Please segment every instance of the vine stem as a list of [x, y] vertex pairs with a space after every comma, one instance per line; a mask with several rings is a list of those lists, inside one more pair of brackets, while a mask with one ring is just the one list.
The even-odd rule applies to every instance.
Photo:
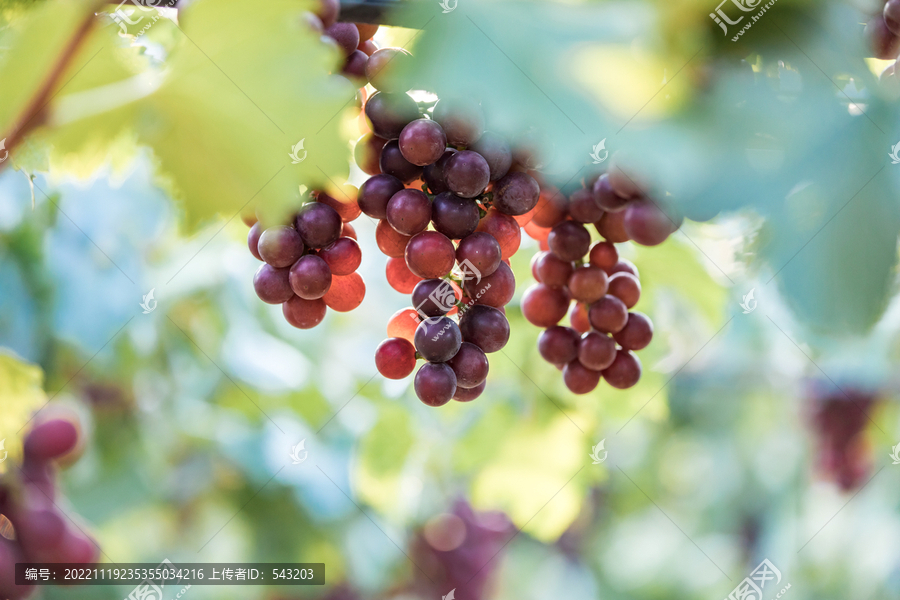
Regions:
[[[42, 84], [38, 89], [31, 101], [27, 104], [23, 113], [17, 121], [13, 130], [1, 139], [6, 140], [5, 149], [11, 154], [13, 150], [29, 132], [39, 125], [41, 121], [40, 117], [46, 107], [54, 96], [53, 92], [93, 27], [96, 17], [95, 13], [104, 3], [96, 2], [85, 17], [69, 41], [65, 46]], [[6, 164], [0, 164], [1, 171]]]

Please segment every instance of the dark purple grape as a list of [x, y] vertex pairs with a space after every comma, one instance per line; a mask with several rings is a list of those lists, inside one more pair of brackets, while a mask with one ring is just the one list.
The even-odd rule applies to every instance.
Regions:
[[452, 146], [470, 146], [478, 140], [484, 132], [484, 116], [479, 104], [469, 98], [446, 98], [438, 101], [433, 110], [434, 120], [440, 124], [446, 133], [447, 140]]
[[332, 208], [326, 204], [315, 202], [311, 202], [304, 205], [297, 214], [295, 221], [296, 229], [306, 246], [310, 248], [319, 249], [333, 244], [340, 236], [343, 224], [340, 215]]
[[386, 218], [387, 205], [393, 195], [405, 188], [402, 182], [391, 174], [378, 174], [369, 178], [360, 186], [358, 196], [358, 204], [363, 213], [375, 219], [382, 219]]
[[883, 60], [896, 60], [898, 53], [900, 53], [900, 37], [893, 33], [886, 22], [884, 13], [875, 16], [867, 23], [864, 32], [869, 41], [874, 57]]
[[377, 136], [389, 140], [397, 139], [405, 126], [410, 122], [419, 118], [418, 104], [406, 93], [389, 94], [384, 92], [377, 92], [368, 99], [365, 106], [365, 113], [372, 125], [372, 130]]
[[499, 135], [491, 132], [485, 132], [480, 138], [470, 149], [475, 151], [482, 156], [489, 165], [490, 175], [490, 181], [497, 181], [507, 174], [512, 164], [512, 152], [510, 147], [506, 140]]
[[563, 368], [563, 379], [565, 384], [569, 390], [576, 394], [584, 394], [594, 390], [599, 383], [601, 375], [600, 371], [595, 371], [588, 369], [577, 360], [573, 360]]
[[486, 380], [472, 388], [465, 388], [458, 385], [456, 392], [453, 396], [453, 399], [462, 402], [469, 402], [479, 397], [484, 391], [486, 387]]
[[420, 316], [427, 317], [437, 317], [445, 315], [454, 307], [459, 299], [454, 288], [448, 281], [441, 279], [427, 279], [418, 282], [413, 289], [411, 297], [412, 304]]
[[679, 228], [683, 220], [669, 207], [668, 214], [653, 202], [648, 200], [637, 200], [630, 203], [625, 211], [623, 225], [626, 233], [634, 242], [647, 246], [654, 246], [660, 244]]
[[538, 350], [542, 357], [548, 362], [557, 366], [565, 365], [577, 358], [580, 338], [579, 334], [572, 328], [555, 325], [542, 332], [538, 339]]
[[403, 189], [394, 194], [387, 206], [386, 217], [388, 222], [397, 232], [407, 236], [411, 236], [423, 231], [427, 228], [432, 216], [432, 204], [424, 192], [414, 189]]
[[490, 306], [482, 305], [473, 305], [463, 312], [459, 326], [464, 341], [472, 343], [479, 347], [486, 353], [496, 352], [503, 348], [509, 340], [510, 332], [510, 327], [505, 315], [499, 310]]
[[280, 304], [287, 301], [294, 295], [289, 282], [289, 269], [285, 268], [277, 269], [268, 264], [264, 264], [259, 267], [253, 279], [254, 288], [259, 298], [264, 302], [271, 304]]
[[480, 276], [485, 277], [493, 274], [497, 270], [502, 260], [500, 244], [492, 235], [484, 232], [475, 232], [461, 240], [456, 250], [456, 258], [467, 279]]
[[260, 237], [258, 245], [259, 254], [265, 262], [276, 268], [282, 268], [289, 267], [304, 253], [304, 244], [299, 233], [294, 228], [286, 226], [277, 226], [266, 229]]
[[417, 395], [424, 404], [434, 407], [442, 406], [451, 400], [457, 389], [456, 374], [446, 363], [427, 363], [421, 366], [414, 379], [414, 387]]
[[582, 224], [571, 221], [564, 221], [553, 227], [548, 237], [547, 242], [551, 252], [564, 261], [579, 261], [589, 252], [591, 237], [589, 232]]
[[422, 118], [413, 121], [406, 125], [399, 136], [399, 147], [404, 158], [414, 165], [423, 166], [434, 163], [441, 158], [447, 145], [447, 138], [441, 126], [433, 120]]
[[623, 349], [632, 351], [644, 349], [652, 341], [653, 333], [653, 326], [651, 320], [645, 315], [639, 312], [633, 312], [629, 314], [625, 327], [614, 335], [615, 340]]
[[342, 69], [342, 74], [355, 81], [355, 83], [363, 85], [367, 82], [365, 74], [365, 70], [368, 59], [368, 56], [360, 50], [355, 50], [348, 56]]
[[628, 310], [624, 303], [616, 297], [611, 295], [607, 295], [602, 298], [590, 306], [588, 313], [589, 319], [592, 327], [601, 332], [606, 333], [617, 333], [624, 327], [628, 319]]
[[301, 258], [291, 267], [289, 276], [290, 286], [296, 295], [306, 300], [313, 300], [321, 298], [328, 292], [332, 282], [332, 273], [328, 265], [321, 257], [314, 255], [306, 255]]
[[360, 42], [359, 35], [359, 31], [353, 23], [338, 22], [333, 24], [325, 30], [325, 35], [327, 35], [336, 41], [338, 45], [343, 51], [345, 56], [350, 56], [357, 48]]
[[569, 198], [568, 213], [576, 221], [583, 223], [593, 223], [598, 221], [602, 218], [604, 211], [595, 201], [592, 192], [586, 189], [582, 188], [572, 193]]
[[443, 316], [426, 319], [419, 324], [414, 335], [415, 346], [420, 355], [427, 361], [436, 363], [445, 362], [455, 356], [459, 349], [462, 342], [461, 332], [457, 323], [448, 317]]
[[380, 166], [383, 173], [393, 175], [404, 183], [408, 183], [419, 177], [422, 172], [422, 167], [414, 165], [405, 159], [400, 150], [398, 140], [392, 140], [387, 143], [382, 150], [380, 161]]
[[460, 197], [451, 192], [444, 192], [435, 197], [433, 204], [431, 217], [433, 221], [435, 230], [452, 239], [461, 239], [474, 233], [480, 221], [480, 209], [474, 200]]
[[450, 157], [444, 167], [444, 178], [448, 188], [459, 196], [466, 198], [473, 198], [481, 194], [490, 182], [490, 169], [484, 158], [478, 153], [471, 151], [461, 151]]
[[613, 387], [620, 389], [626, 389], [635, 385], [640, 379], [642, 372], [642, 367], [640, 361], [635, 354], [627, 350], [619, 350], [612, 364], [602, 372], [603, 378]]
[[435, 195], [440, 194], [449, 190], [444, 179], [444, 167], [451, 156], [457, 152], [455, 149], [446, 149], [440, 159], [433, 164], [425, 166], [423, 170], [423, 179], [427, 185], [430, 192]]
[[457, 354], [446, 363], [454, 370], [457, 377], [457, 385], [462, 388], [473, 388], [480, 385], [486, 380], [489, 370], [489, 362], [483, 350], [476, 345], [469, 342], [463, 342]]
[[259, 260], [263, 260], [259, 252], [258, 247], [259, 240], [263, 231], [261, 224], [257, 222], [250, 227], [247, 240], [249, 250], [253, 256]]
[[581, 339], [578, 346], [578, 359], [584, 367], [596, 371], [601, 371], [609, 367], [616, 357], [616, 342], [608, 334], [592, 331], [584, 335]]
[[508, 174], [495, 183], [493, 190], [493, 206], [502, 213], [514, 216], [523, 215], [532, 209], [537, 205], [541, 191], [538, 182], [526, 173], [516, 171]]
[[888, 29], [896, 35], [900, 35], [900, 0], [889, 0], [884, 4], [883, 16]]
[[595, 203], [603, 210], [609, 212], [617, 212], [623, 210], [627, 206], [629, 199], [621, 197], [614, 192], [610, 184], [608, 174], [603, 174], [593, 185], [592, 192]]

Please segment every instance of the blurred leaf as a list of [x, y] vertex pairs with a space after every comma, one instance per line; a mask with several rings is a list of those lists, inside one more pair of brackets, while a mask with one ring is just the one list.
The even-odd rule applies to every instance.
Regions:
[[[30, 420], [32, 413], [46, 404], [47, 398], [42, 386], [43, 380], [43, 372], [38, 366], [25, 363], [6, 350], [0, 349], [0, 397], [4, 407], [0, 414], [0, 440], [5, 440], [4, 449], [0, 451], [0, 458], [6, 458], [7, 451], [11, 460], [20, 460], [23, 435], [20, 431]], [[0, 472], [6, 472], [9, 468], [4, 460], [0, 465]]]

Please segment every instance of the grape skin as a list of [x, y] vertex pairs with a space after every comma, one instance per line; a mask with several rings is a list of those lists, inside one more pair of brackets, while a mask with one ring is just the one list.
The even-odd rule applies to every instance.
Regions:
[[460, 402], [469, 402], [479, 397], [483, 393], [486, 388], [486, 380], [473, 388], [465, 388], [458, 385], [456, 391], [453, 396], [453, 399]]
[[621, 272], [613, 275], [609, 278], [608, 289], [608, 293], [612, 296], [619, 298], [629, 310], [638, 303], [641, 293], [641, 287], [640, 282], [637, 277], [629, 273]]
[[570, 391], [579, 395], [588, 393], [594, 390], [597, 386], [601, 377], [601, 372], [587, 369], [579, 360], [573, 360], [563, 368], [563, 379], [565, 384]]
[[627, 322], [628, 316], [628, 310], [624, 303], [616, 297], [608, 294], [590, 306], [588, 310], [588, 315], [591, 326], [598, 331], [605, 333], [617, 333], [624, 327]]
[[589, 261], [591, 265], [605, 270], [609, 276], [614, 271], [611, 271], [619, 261], [618, 254], [614, 244], [605, 241], [601, 241], [594, 244], [589, 251]]
[[444, 192], [435, 197], [432, 207], [432, 219], [436, 230], [451, 239], [461, 239], [474, 233], [480, 222], [480, 211], [475, 201], [457, 196], [451, 192]]
[[570, 261], [566, 261], [561, 259], [551, 252], [545, 252], [540, 254], [535, 266], [535, 269], [541, 282], [551, 287], [561, 287], [567, 285], [570, 278], [574, 271], [574, 264]]
[[625, 327], [614, 335], [615, 340], [623, 349], [632, 351], [644, 349], [652, 341], [653, 333], [653, 326], [651, 321], [645, 314], [638, 312], [630, 312]]
[[362, 257], [362, 252], [357, 242], [353, 238], [347, 237], [341, 237], [333, 244], [323, 249], [319, 252], [319, 256], [325, 261], [333, 274], [338, 275], [348, 275], [357, 270], [361, 263]]
[[343, 51], [345, 56], [348, 57], [356, 50], [360, 42], [359, 35], [359, 30], [351, 23], [345, 23], [339, 22], [333, 24], [325, 30], [325, 34], [334, 39]]
[[449, 158], [444, 168], [444, 179], [448, 188], [459, 196], [466, 198], [473, 198], [481, 194], [490, 182], [490, 169], [484, 158], [476, 152], [466, 150], [458, 152]]
[[401, 151], [397, 140], [392, 140], [387, 143], [382, 150], [380, 161], [380, 166], [383, 173], [393, 175], [404, 183], [409, 183], [418, 178], [422, 173], [422, 167], [415, 165], [407, 160], [403, 155]]
[[368, 175], [372, 176], [381, 174], [380, 161], [381, 151], [388, 140], [379, 137], [372, 133], [368, 133], [359, 138], [354, 149], [354, 157], [356, 162], [360, 169]]
[[547, 362], [559, 366], [566, 364], [577, 358], [580, 339], [578, 334], [574, 329], [557, 325], [553, 325], [542, 332], [538, 339], [538, 351]]
[[472, 343], [479, 347], [486, 353], [496, 352], [503, 348], [509, 340], [510, 332], [509, 322], [501, 311], [493, 307], [482, 305], [474, 305], [467, 309], [461, 316], [459, 326], [464, 341]]
[[339, 238], [343, 223], [338, 213], [328, 205], [316, 202], [311, 202], [304, 205], [298, 213], [295, 220], [296, 229], [306, 246], [315, 249], [323, 248], [332, 244]]
[[435, 105], [433, 111], [434, 120], [438, 122], [444, 129], [449, 143], [455, 146], [470, 146], [478, 141], [484, 132], [484, 116], [480, 106], [475, 102], [467, 98], [446, 98], [438, 101]]
[[607, 382], [611, 386], [618, 389], [626, 389], [635, 385], [640, 379], [642, 372], [642, 367], [640, 361], [635, 354], [627, 350], [619, 350], [612, 364], [602, 372], [603, 377]]
[[365, 296], [366, 289], [364, 279], [357, 273], [351, 273], [350, 275], [344, 276], [333, 276], [331, 286], [322, 299], [328, 307], [338, 312], [348, 312], [358, 307], [362, 302]]
[[412, 164], [423, 167], [433, 163], [440, 159], [447, 145], [447, 137], [439, 124], [429, 119], [422, 118], [413, 121], [406, 125], [399, 136], [399, 147], [403, 156]]
[[598, 267], [590, 266], [581, 266], [574, 270], [567, 283], [567, 287], [573, 299], [589, 304], [598, 300], [606, 294], [608, 289], [608, 278], [606, 272]]
[[588, 253], [590, 245], [590, 234], [582, 224], [571, 221], [564, 221], [553, 227], [548, 238], [548, 244], [551, 252], [561, 259], [567, 261], [574, 261], [579, 260]]
[[598, 207], [607, 212], [618, 212], [624, 210], [630, 201], [627, 198], [620, 196], [614, 192], [610, 183], [608, 174], [603, 174], [593, 185], [592, 192], [593, 198]]
[[284, 316], [288, 323], [297, 328], [302, 329], [309, 329], [314, 327], [320, 323], [324, 319], [327, 309], [325, 302], [321, 299], [313, 300], [305, 300], [297, 296], [294, 296], [282, 305]]
[[276, 268], [290, 267], [303, 253], [304, 245], [300, 235], [294, 228], [286, 226], [278, 226], [269, 228], [262, 232], [258, 244], [259, 255], [265, 262]]
[[281, 269], [277, 269], [268, 264], [263, 264], [259, 268], [254, 276], [253, 281], [254, 288], [257, 295], [263, 302], [270, 304], [280, 304], [290, 299], [294, 294], [289, 282], [289, 269], [285, 268]]
[[522, 298], [521, 305], [523, 316], [531, 323], [536, 326], [545, 328], [555, 326], [565, 316], [569, 306], [570, 300], [563, 288], [552, 288], [543, 284], [537, 284], [529, 287], [525, 292]]
[[444, 178], [444, 169], [448, 160], [457, 152], [455, 149], [447, 148], [439, 159], [432, 164], [425, 166], [423, 170], [423, 179], [427, 185], [429, 190], [432, 194], [436, 195], [449, 191]]
[[398, 380], [409, 376], [416, 367], [416, 351], [412, 343], [405, 339], [397, 337], [384, 340], [375, 351], [375, 358], [377, 370], [386, 378]]
[[456, 376], [452, 369], [445, 363], [425, 363], [417, 372], [414, 381], [414, 387], [417, 395], [424, 404], [434, 407], [441, 406], [449, 402], [457, 391], [457, 385]]
[[305, 255], [291, 267], [289, 277], [290, 285], [295, 294], [305, 300], [315, 300], [323, 297], [330, 288], [332, 281], [332, 273], [328, 265], [321, 257], [314, 255]]
[[[502, 260], [502, 251], [496, 238], [488, 233], [477, 231], [462, 239], [456, 248], [456, 259], [461, 266], [467, 261], [484, 277], [493, 274], [499, 266]], [[468, 278], [474, 274], [464, 270]]]
[[399, 233], [406, 236], [412, 236], [426, 229], [432, 217], [432, 204], [424, 192], [414, 189], [404, 189], [397, 192], [389, 201], [387, 207], [387, 222]]
[[625, 211], [619, 212], [607, 212], [595, 225], [598, 232], [606, 241], [613, 243], [623, 243], [631, 240], [624, 228], [624, 221]]
[[454, 357], [459, 350], [462, 342], [462, 335], [458, 324], [448, 317], [443, 316], [426, 319], [419, 324], [414, 335], [415, 348], [424, 359], [430, 362], [437, 363], [445, 362]]
[[389, 174], [379, 174], [370, 178], [360, 186], [358, 198], [359, 206], [363, 213], [375, 219], [382, 219], [386, 218], [387, 205], [394, 194], [405, 189], [402, 181]]
[[517, 251], [521, 242], [521, 229], [519, 225], [512, 216], [506, 215], [492, 208], [487, 213], [481, 220], [476, 231], [484, 232], [493, 236], [498, 242], [500, 246], [502, 259], [506, 260], [512, 257]]
[[[420, 117], [417, 103], [406, 93], [395, 93], [377, 92], [368, 99], [365, 106], [365, 113], [372, 125], [372, 130], [378, 137], [388, 140], [397, 140], [404, 127], [410, 122]], [[367, 77], [371, 83], [373, 78], [369, 72], [374, 63], [371, 56], [367, 65]]]
[[569, 198], [568, 213], [576, 221], [583, 223], [594, 223], [602, 218], [604, 211], [594, 200], [593, 194], [589, 191], [585, 189], [579, 189], [572, 193]]
[[[448, 305], [457, 303], [461, 298], [456, 289], [453, 289], [450, 283], [442, 279], [427, 279], [419, 282], [412, 291], [411, 300], [414, 307], [423, 317], [438, 317], [443, 316], [453, 307]], [[432, 298], [433, 294], [438, 298], [437, 302]]]
[[609, 335], [595, 331], [584, 334], [579, 343], [577, 353], [579, 362], [585, 367], [594, 371], [601, 371], [609, 367], [613, 362], [616, 356], [616, 343]]
[[457, 384], [459, 388], [475, 388], [481, 385], [486, 381], [489, 371], [489, 362], [483, 350], [471, 342], [463, 342], [455, 356], [446, 362], [452, 368], [457, 378]]
[[509, 303], [515, 293], [515, 277], [511, 268], [506, 263], [501, 262], [496, 271], [491, 275], [482, 277], [481, 281], [469, 280], [465, 282], [464, 288], [466, 295], [477, 304], [500, 308]]
[[493, 205], [499, 212], [513, 216], [522, 215], [530, 211], [537, 205], [540, 194], [540, 186], [534, 179], [525, 173], [519, 172], [512, 172], [497, 181], [493, 189]]
[[637, 243], [647, 246], [655, 246], [663, 242], [681, 226], [681, 217], [672, 218], [658, 206], [649, 200], [640, 200], [631, 203], [625, 211], [622, 226], [628, 237]]
[[424, 231], [412, 237], [406, 247], [405, 254], [407, 264], [411, 272], [424, 279], [440, 278], [450, 273], [455, 262], [455, 249], [451, 241], [444, 235], [435, 231]]
[[382, 253], [389, 257], [403, 257], [411, 237], [402, 235], [395, 230], [386, 220], [381, 220], [376, 228], [376, 242]]
[[406, 77], [406, 73], [412, 61], [412, 55], [406, 49], [389, 47], [377, 50], [371, 54], [366, 66], [366, 76], [372, 86], [381, 93], [393, 93], [404, 94], [410, 87]]
[[393, 289], [403, 294], [408, 294], [412, 293], [415, 287], [423, 279], [411, 273], [403, 257], [391, 257], [387, 259], [386, 268], [386, 279]]

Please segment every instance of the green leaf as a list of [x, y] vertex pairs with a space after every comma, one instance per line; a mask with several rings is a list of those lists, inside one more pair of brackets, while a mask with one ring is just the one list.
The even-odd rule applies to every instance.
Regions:
[[[6, 451], [12, 460], [20, 460], [23, 435], [21, 431], [30, 419], [33, 412], [39, 409], [47, 403], [47, 398], [42, 388], [43, 373], [40, 367], [26, 363], [7, 351], [0, 349], [0, 398], [2, 398], [3, 409], [0, 413], [0, 441], [4, 442], [4, 448], [0, 450], [0, 458], [6, 458]], [[7, 472], [7, 465], [5, 460], [0, 465], [0, 473]]]

